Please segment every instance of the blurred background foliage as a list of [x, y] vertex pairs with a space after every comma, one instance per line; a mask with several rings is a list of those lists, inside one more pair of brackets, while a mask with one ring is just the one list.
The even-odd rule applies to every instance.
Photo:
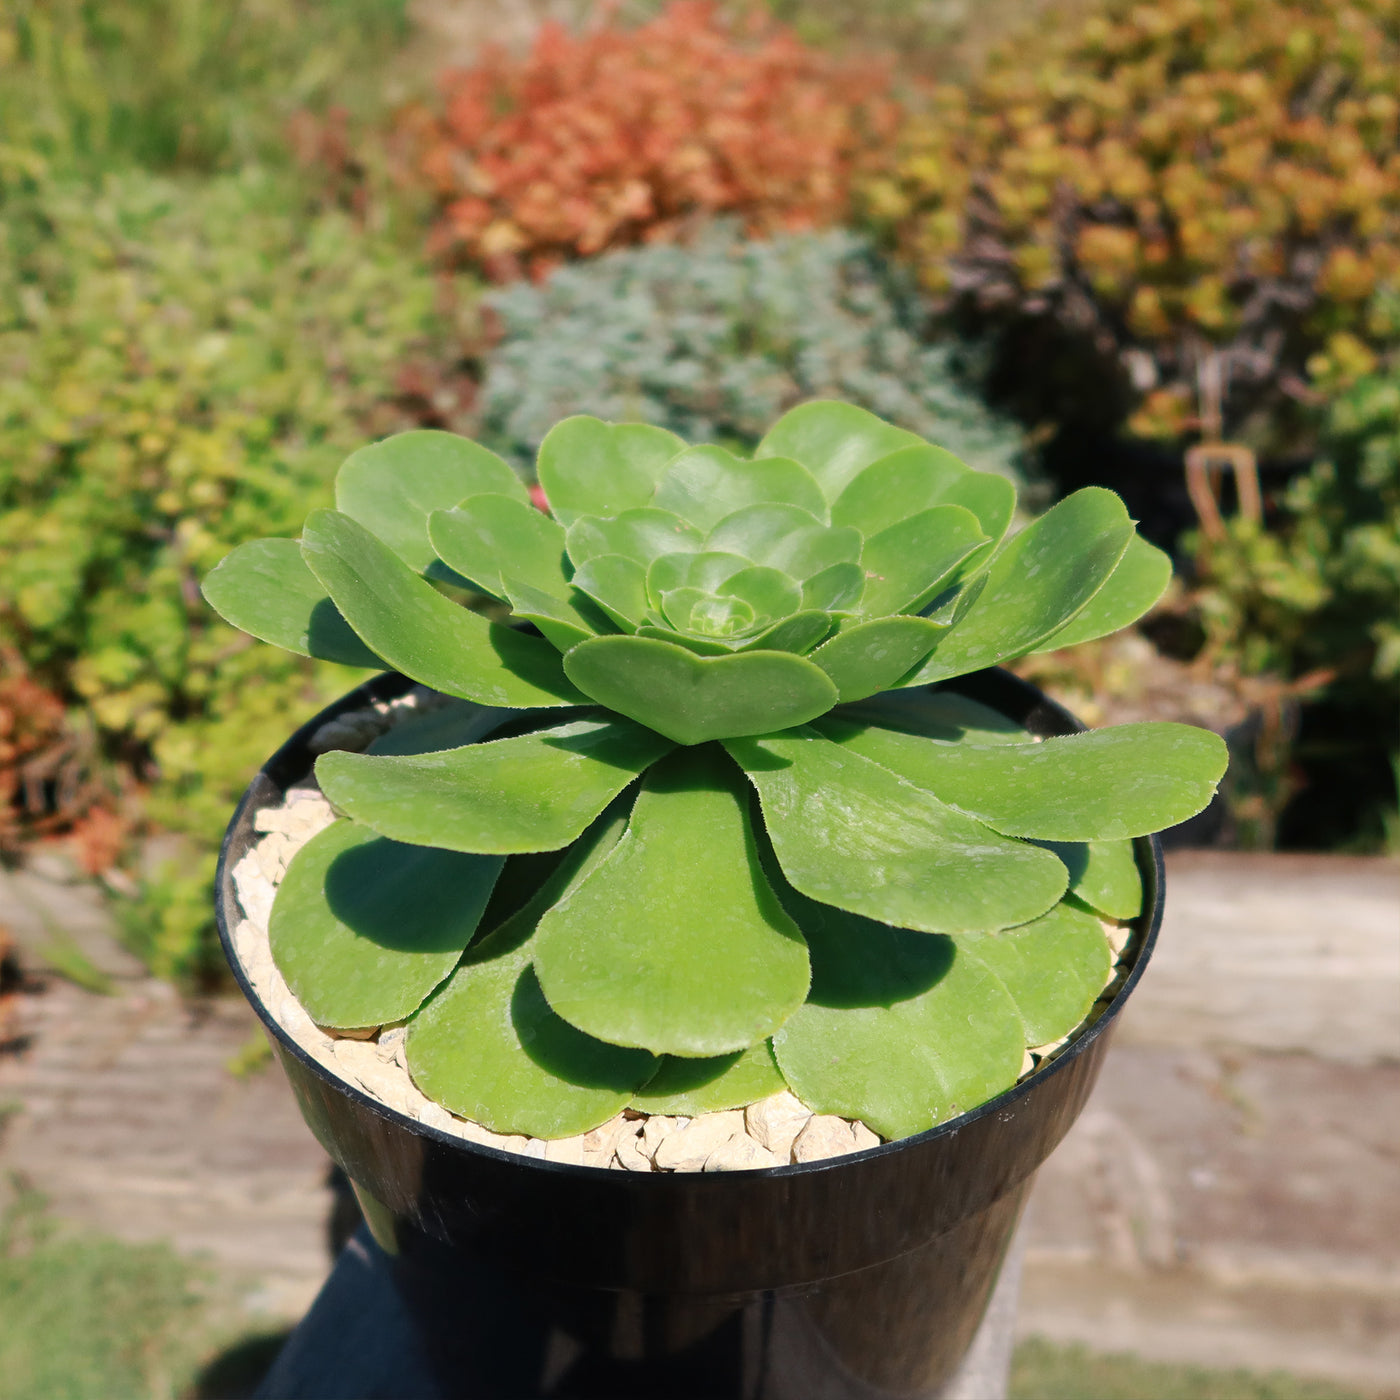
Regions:
[[1199, 616], [1208, 653], [1233, 659], [1246, 674], [1303, 683], [1313, 702], [1301, 714], [1290, 760], [1300, 768], [1292, 786], [1300, 788], [1308, 768], [1328, 771], [1329, 784], [1314, 784], [1305, 801], [1281, 804], [1274, 839], [1290, 846], [1317, 847], [1344, 841], [1355, 848], [1398, 846], [1393, 797], [1397, 780], [1396, 741], [1400, 731], [1400, 365], [1369, 375], [1338, 392], [1328, 408], [1316, 462], [1288, 486], [1272, 529], [1241, 518], [1230, 521], [1226, 539], [1210, 543], [1192, 536], [1198, 571]]
[[279, 181], [254, 168], [191, 185], [133, 168], [90, 181], [48, 176], [0, 212], [0, 565], [0, 634], [33, 678], [91, 715], [106, 754], [148, 790], [144, 808], [153, 819], [215, 842], [231, 803], [293, 716], [344, 690], [352, 675], [242, 641], [209, 614], [198, 592], [199, 580], [236, 542], [295, 530], [309, 502], [329, 503], [333, 470], [357, 443], [414, 421], [394, 403], [396, 372], [417, 355], [452, 355], [450, 322], [438, 314], [434, 280], [411, 255], [332, 210], [306, 217], [287, 211]]
[[885, 66], [859, 53], [815, 48], [752, 13], [747, 23], [729, 19], [704, 0], [676, 0], [655, 17], [631, 29], [604, 24], [573, 35], [560, 24], [546, 23], [528, 52], [517, 59], [493, 45], [472, 66], [445, 74], [438, 102], [408, 109], [400, 116], [418, 174], [432, 190], [441, 210], [432, 241], [441, 254], [484, 268], [497, 280], [541, 274], [564, 260], [634, 243], [681, 239], [706, 215], [732, 214], [755, 235], [840, 223], [848, 209], [851, 178], [862, 163], [877, 160], [893, 136], [900, 109], [888, 98]]
[[926, 313], [906, 282], [876, 254], [867, 239], [844, 229], [747, 240], [735, 223], [716, 221], [685, 245], [622, 250], [560, 268], [539, 286], [521, 281], [482, 298], [499, 319], [501, 335], [488, 360], [479, 404], [483, 433], [495, 448], [527, 467], [549, 427], [562, 416], [586, 410], [611, 419], [644, 419], [693, 440], [719, 441], [750, 453], [769, 424], [790, 406], [812, 397], [844, 398], [937, 441], [980, 467], [1015, 476], [1027, 453], [1020, 425], [989, 410], [975, 392], [976, 348], [947, 339], [932, 346], [919, 340]]
[[[1395, 848], [1395, 761], [1400, 683], [1400, 0], [982, 0], [684, 0], [0, 0], [0, 858], [58, 837], [121, 895], [131, 942], [160, 974], [193, 984], [216, 974], [207, 891], [221, 825], [249, 775], [277, 742], [356, 674], [291, 658], [226, 629], [199, 601], [201, 575], [246, 537], [293, 530], [355, 444], [415, 424], [483, 435], [525, 469], [547, 422], [567, 411], [643, 418], [742, 447], [795, 398], [839, 393], [1032, 484], [1033, 507], [1090, 481], [1113, 486], [1178, 562], [1178, 585], [1157, 615], [1121, 643], [1045, 659], [1039, 674], [1102, 723], [1133, 687], [1231, 732], [1239, 776], [1210, 839], [1352, 849]], [[1184, 450], [1221, 433], [1259, 454], [1263, 511], [1231, 510], [1215, 535], [1200, 531], [1182, 479]]]
[[409, 29], [403, 0], [8, 0], [0, 16], [0, 163], [12, 173], [101, 171], [128, 163], [159, 171], [210, 171], [283, 158], [285, 124], [298, 110], [330, 101], [372, 109], [381, 96], [383, 54], [403, 44]]
[[[866, 205], [930, 288], [966, 318], [1000, 328], [1011, 364], [1008, 391], [1024, 412], [1068, 425], [1130, 413], [1129, 432], [1174, 441], [1206, 426], [1202, 376], [1216, 377], [1225, 430], [1264, 451], [1295, 451], [1312, 356], [1363, 370], [1400, 340], [1400, 10], [1392, 0], [1164, 0], [1152, 6], [1111, 2], [1068, 29], [1059, 20], [997, 53], [984, 73], [968, 86], [942, 86], [906, 128], [895, 167], [865, 185]], [[1079, 342], [1079, 385], [1026, 372], [1047, 337]]]

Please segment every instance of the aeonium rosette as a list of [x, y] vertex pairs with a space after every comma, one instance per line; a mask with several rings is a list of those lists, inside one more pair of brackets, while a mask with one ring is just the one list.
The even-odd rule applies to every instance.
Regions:
[[[1143, 891], [1130, 841], [1199, 812], [1225, 768], [1221, 740], [1185, 724], [1131, 724], [1041, 742], [1006, 717], [938, 684], [1025, 654], [1103, 636], [1137, 619], [1164, 590], [1170, 561], [1142, 540], [1113, 492], [1082, 489], [1014, 533], [1014, 486], [850, 405], [815, 401], [785, 414], [747, 460], [649, 426], [567, 418], [541, 444], [537, 471], [552, 513], [536, 510], [515, 471], [480, 445], [444, 432], [409, 432], [355, 452], [336, 477], [337, 509], [313, 511], [299, 540], [263, 540], [236, 548], [205, 580], [205, 597], [235, 626], [299, 653], [395, 670], [458, 701], [398, 727], [363, 753], [325, 753], [315, 775], [341, 818], [295, 856], [271, 913], [272, 955], [314, 1021], [343, 1029], [410, 1021], [406, 1058], [418, 1087], [449, 1109], [497, 1131], [556, 1137], [586, 1131], [626, 1107], [692, 1113], [751, 1102], [786, 1085], [812, 1109], [862, 1119], [888, 1138], [921, 1130], [1014, 1084], [1026, 1049], [1063, 1036], [1086, 1016], [1113, 962], [1101, 919], [1138, 915]], [[467, 587], [500, 601], [512, 618], [495, 622], [456, 601]]]

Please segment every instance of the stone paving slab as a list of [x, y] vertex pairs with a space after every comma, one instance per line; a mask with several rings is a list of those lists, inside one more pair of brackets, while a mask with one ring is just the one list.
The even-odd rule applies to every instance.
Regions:
[[56, 952], [71, 951], [98, 977], [122, 986], [146, 980], [146, 968], [117, 940], [114, 920], [100, 886], [82, 876], [72, 862], [58, 852], [44, 851], [19, 870], [0, 867], [0, 923], [31, 966], [40, 966]]
[[1400, 864], [1384, 859], [1184, 851], [1168, 856], [1167, 908], [1156, 954], [1118, 1027], [1117, 1040], [1088, 1109], [1041, 1172], [1031, 1208], [1019, 1330], [1161, 1360], [1294, 1371], [1359, 1385], [1400, 1389]]
[[1018, 1331], [1171, 1361], [1293, 1371], [1360, 1385], [1400, 1387], [1400, 1072], [1395, 1065], [1353, 1066], [1296, 1054], [1227, 1053], [1121, 1044], [1110, 1054], [1087, 1110], [1041, 1172], [1032, 1203]]
[[170, 1239], [181, 1251], [203, 1256], [249, 1282], [251, 1309], [294, 1319], [308, 1306], [328, 1269], [327, 1222], [332, 1202], [324, 1153], [307, 1132], [284, 1081], [272, 1068], [240, 1080], [228, 1071], [229, 1062], [257, 1031], [254, 1016], [242, 1002], [219, 1001], [188, 1009], [163, 983], [147, 980], [104, 998], [52, 978], [41, 995], [23, 998], [21, 1032], [31, 1047], [21, 1056], [0, 1057], [0, 1103], [19, 1103], [23, 1110], [0, 1128], [0, 1174], [13, 1171], [47, 1196], [57, 1216], [131, 1241]]
[[1121, 1031], [1125, 1042], [1188, 1047], [1218, 1045], [1270, 1051], [1299, 1051], [1325, 1058], [1359, 1063], [1400, 1062], [1400, 862], [1382, 858], [1185, 851], [1169, 855], [1166, 912], [1156, 951]]

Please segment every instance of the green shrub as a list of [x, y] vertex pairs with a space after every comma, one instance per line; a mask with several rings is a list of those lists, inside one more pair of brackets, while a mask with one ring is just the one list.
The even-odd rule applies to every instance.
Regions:
[[[336, 213], [304, 218], [287, 213], [286, 191], [270, 178], [252, 172], [191, 185], [131, 172], [100, 184], [49, 182], [30, 198], [0, 207], [0, 382], [0, 643], [15, 647], [38, 680], [91, 711], [107, 749], [153, 783], [148, 810], [164, 824], [212, 842], [248, 775], [299, 719], [353, 683], [358, 673], [250, 643], [217, 620], [198, 598], [198, 581], [233, 545], [257, 535], [294, 533], [309, 504], [330, 502], [332, 474], [351, 446], [406, 425], [394, 399], [397, 369], [414, 353], [443, 356], [433, 278], [391, 245]], [[161, 972], [189, 971], [197, 959], [197, 942], [152, 931]], [[170, 899], [186, 926], [188, 900]]]
[[202, 1359], [226, 1337], [236, 1315], [230, 1289], [205, 1269], [179, 1257], [167, 1243], [134, 1244], [60, 1227], [37, 1194], [20, 1188], [12, 1205], [0, 1209], [0, 1334], [0, 1366], [5, 1396], [44, 1400], [92, 1400], [120, 1396], [162, 1400], [190, 1393]]
[[1318, 814], [1319, 792], [1310, 790], [1303, 801], [1319, 819], [1302, 828], [1308, 838], [1329, 821], [1350, 841], [1374, 844], [1394, 822], [1397, 735], [1400, 731], [1400, 364], [1361, 380], [1338, 396], [1328, 414], [1319, 462], [1290, 485], [1277, 529], [1267, 530], [1243, 520], [1231, 521], [1227, 539], [1204, 550], [1198, 599], [1209, 648], [1250, 674], [1274, 676], [1289, 682], [1313, 675], [1326, 685], [1305, 710], [1297, 757], [1308, 782], [1341, 790], [1334, 810]]
[[[1309, 358], [1324, 349], [1340, 364], [1361, 363], [1400, 338], [1400, 324], [1384, 291], [1400, 281], [1400, 7], [1395, 0], [1108, 0], [1084, 23], [1048, 30], [1006, 51], [969, 89], [943, 89], [925, 118], [907, 127], [895, 176], [871, 179], [867, 206], [932, 288], [980, 325], [1009, 328], [1008, 344], [1033, 347], [1015, 360], [1022, 411], [1063, 419], [1073, 397], [1114, 427], [1130, 409], [1132, 431], [1174, 440], [1201, 427], [1197, 379], [1203, 367], [1223, 373], [1226, 432], [1247, 434], [1258, 448], [1297, 452], [1292, 402], [1303, 387]], [[1080, 350], [1081, 365], [1066, 367], [1070, 346]], [[1062, 337], [1055, 356], [1045, 351], [1051, 335]]]
[[1013, 473], [1025, 444], [1015, 426], [989, 412], [967, 385], [961, 369], [971, 357], [958, 345], [921, 345], [915, 335], [920, 308], [908, 291], [894, 284], [865, 240], [846, 232], [788, 235], [768, 241], [744, 241], [733, 226], [717, 223], [687, 247], [663, 246], [621, 251], [555, 271], [540, 287], [517, 283], [485, 298], [503, 323], [504, 337], [489, 358], [481, 396], [482, 436], [521, 465], [531, 460], [550, 425], [563, 416], [584, 411], [609, 420], [639, 420], [667, 428], [690, 441], [719, 441], [750, 449], [773, 418], [809, 396], [843, 398], [951, 449], [981, 469]]

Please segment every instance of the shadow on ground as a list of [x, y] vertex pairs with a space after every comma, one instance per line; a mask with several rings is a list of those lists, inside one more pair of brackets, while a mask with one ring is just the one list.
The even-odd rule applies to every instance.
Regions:
[[289, 1336], [289, 1329], [244, 1338], [215, 1357], [200, 1370], [187, 1400], [250, 1400]]

